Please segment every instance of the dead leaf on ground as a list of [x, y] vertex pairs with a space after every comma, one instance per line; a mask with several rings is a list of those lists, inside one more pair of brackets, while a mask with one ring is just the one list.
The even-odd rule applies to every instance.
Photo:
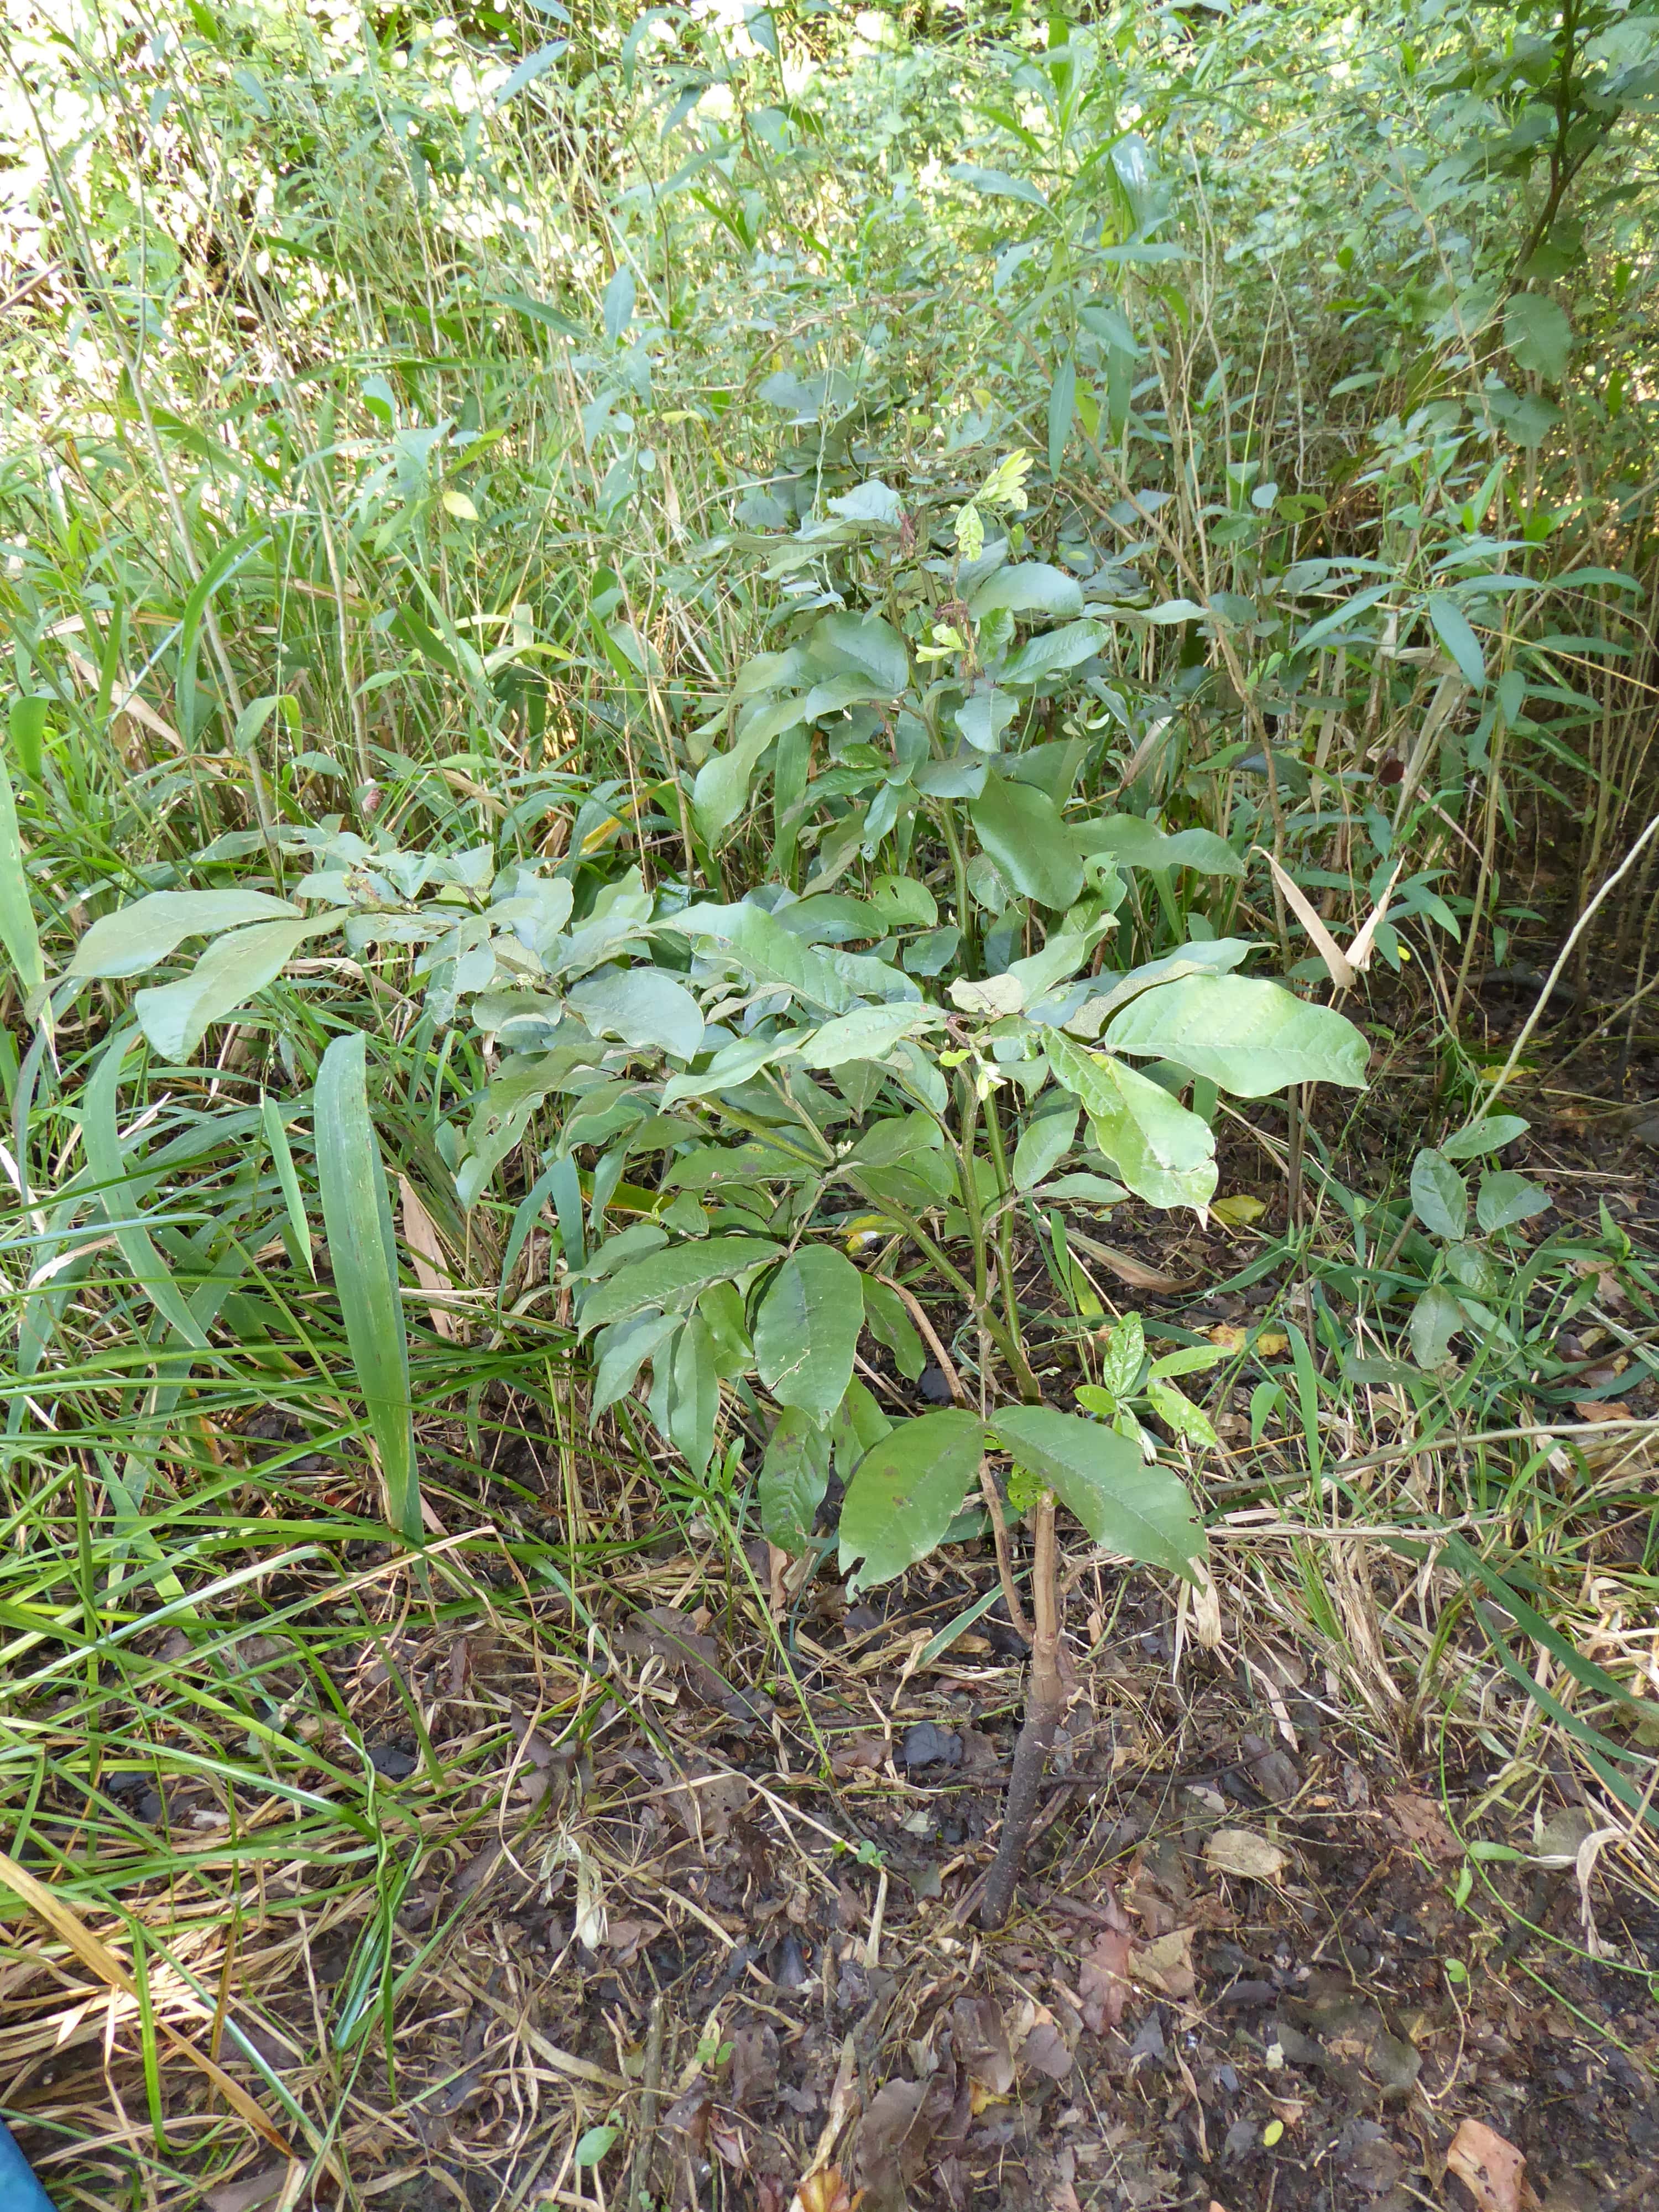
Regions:
[[830, 2166], [805, 2178], [799, 2185], [791, 2203], [789, 2212], [855, 2212], [858, 2200], [849, 2194], [839, 2166]]
[[1196, 1980], [1191, 1954], [1195, 1929], [1187, 1927], [1170, 1931], [1149, 1945], [1130, 1947], [1130, 1972], [1136, 1982], [1172, 1999], [1182, 2002], [1195, 1992]]
[[846, 1780], [856, 1771], [879, 1771], [884, 1765], [887, 1750], [884, 1737], [866, 1734], [838, 1747], [831, 1754], [832, 1771], [837, 1779]]
[[1589, 1424], [1600, 1424], [1626, 1420], [1632, 1419], [1632, 1409], [1628, 1403], [1616, 1400], [1595, 1400], [1582, 1399], [1572, 1401], [1572, 1407], [1583, 1422]]
[[1029, 1997], [1023, 2001], [1009, 2027], [1009, 2041], [1021, 2070], [1038, 2072], [1055, 2081], [1066, 2079], [1072, 2070], [1072, 2053], [1054, 2014], [1049, 2008]]
[[1272, 1881], [1278, 1880], [1290, 1863], [1287, 1853], [1265, 1838], [1243, 1829], [1220, 1829], [1210, 1834], [1204, 1845], [1206, 1861], [1215, 1871], [1241, 1878]]
[[1510, 2142], [1480, 2121], [1467, 2118], [1462, 2121], [1447, 2155], [1447, 2169], [1462, 2181], [1474, 2199], [1478, 2212], [1521, 2212], [1525, 2158]]
[[1407, 1841], [1420, 1845], [1434, 1857], [1447, 1860], [1462, 1858], [1463, 1850], [1450, 1828], [1439, 1804], [1434, 1800], [1413, 1792], [1399, 1791], [1389, 1794], [1385, 1801]]
[[774, 1707], [764, 1693], [735, 1686], [721, 1669], [720, 1649], [714, 1638], [694, 1630], [689, 1616], [672, 1606], [655, 1606], [646, 1610], [618, 1638], [624, 1650], [634, 1656], [659, 1658], [670, 1672], [678, 1674], [698, 1696], [738, 1719], [770, 1720]]
[[951, 2014], [956, 2055], [972, 2080], [997, 2096], [1006, 2096], [1014, 2081], [1014, 2068], [1008, 2035], [1000, 2008], [993, 1998], [984, 1996], [976, 1998], [963, 1996], [954, 2002]]
[[1068, 1225], [1068, 1241], [1105, 1267], [1129, 1287], [1156, 1294], [1175, 1294], [1190, 1287], [1198, 1279], [1194, 1275], [1177, 1277], [1147, 1263], [1137, 1256], [1086, 1237]]
[[257, 2209], [279, 2198], [289, 2179], [291, 2166], [286, 2160], [265, 2166], [239, 2181], [227, 2183], [208, 2191], [204, 2199], [204, 2212], [257, 2212]]
[[1127, 1930], [1104, 1930], [1095, 1937], [1079, 1966], [1079, 1988], [1085, 2025], [1095, 2034], [1120, 2024], [1127, 1996], [1130, 1978], [1131, 1939]]

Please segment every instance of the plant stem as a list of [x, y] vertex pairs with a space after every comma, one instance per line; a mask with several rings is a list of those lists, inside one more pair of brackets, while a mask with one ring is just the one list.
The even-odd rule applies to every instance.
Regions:
[[1002, 1926], [1012, 1905], [1026, 1844], [1036, 1810], [1038, 1794], [1066, 1698], [1059, 1666], [1060, 1601], [1058, 1585], [1054, 1496], [1047, 1491], [1036, 1504], [1032, 1586], [1034, 1622], [1031, 1670], [1025, 1717], [1015, 1749], [998, 1852], [988, 1875], [980, 1915], [981, 1925], [992, 1929]]

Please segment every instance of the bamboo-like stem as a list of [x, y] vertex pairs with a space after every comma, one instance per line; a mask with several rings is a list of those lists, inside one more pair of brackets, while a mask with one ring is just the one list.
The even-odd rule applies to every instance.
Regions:
[[1016, 1744], [999, 1849], [988, 1875], [980, 1915], [982, 1926], [993, 1929], [1004, 1924], [1012, 1906], [1046, 1767], [1066, 1698], [1059, 1663], [1061, 1602], [1058, 1580], [1054, 1496], [1047, 1491], [1036, 1507], [1032, 1596], [1034, 1619], [1031, 1671], [1024, 1722]]

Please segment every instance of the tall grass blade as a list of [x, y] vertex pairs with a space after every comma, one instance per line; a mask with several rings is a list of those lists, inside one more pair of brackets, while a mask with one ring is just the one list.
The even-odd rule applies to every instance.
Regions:
[[406, 1332], [398, 1285], [396, 1252], [386, 1177], [367, 1101], [365, 1040], [360, 1034], [335, 1038], [324, 1054], [316, 1083], [313, 1120], [320, 1194], [328, 1249], [356, 1378], [381, 1466], [388, 1519], [405, 1537], [418, 1541], [422, 1522], [416, 1472]]

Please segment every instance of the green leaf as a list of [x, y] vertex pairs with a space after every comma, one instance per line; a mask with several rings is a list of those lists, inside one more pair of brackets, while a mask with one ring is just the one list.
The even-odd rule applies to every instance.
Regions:
[[210, 945], [188, 975], [172, 984], [138, 991], [133, 1001], [134, 1013], [150, 1045], [161, 1057], [176, 1062], [188, 1060], [211, 1024], [229, 1016], [277, 976], [306, 938], [337, 927], [337, 914], [312, 919], [262, 923], [233, 932]]
[[866, 1588], [890, 1579], [930, 1553], [943, 1538], [969, 1488], [976, 1483], [985, 1436], [978, 1417], [962, 1410], [949, 1408], [902, 1423], [866, 1455], [848, 1486], [840, 1521], [839, 1563], [842, 1574], [858, 1565], [858, 1583]]
[[616, 2126], [606, 2124], [594, 2126], [586, 2130], [579, 2139], [572, 2154], [572, 2164], [578, 2169], [595, 2167], [599, 2164], [618, 2139], [620, 2130]]
[[1440, 1285], [1429, 1286], [1417, 1299], [1410, 1318], [1409, 1331], [1413, 1357], [1419, 1367], [1430, 1372], [1439, 1367], [1448, 1356], [1450, 1340], [1465, 1325], [1463, 1312], [1452, 1293]]
[[[3, 768], [0, 766], [0, 937], [27, 999], [41, 988], [46, 975], [10, 781]], [[33, 702], [14, 702], [13, 722], [15, 726], [18, 706]]]
[[8, 713], [9, 735], [19, 765], [27, 781], [39, 783], [44, 773], [46, 738], [49, 735], [51, 700], [40, 695], [26, 695], [13, 698]]
[[1531, 1124], [1518, 1115], [1499, 1115], [1476, 1121], [1443, 1140], [1438, 1149], [1444, 1158], [1462, 1160], [1499, 1152], [1527, 1131]]
[[314, 1090], [313, 1127], [320, 1197], [329, 1256], [360, 1395], [363, 1401], [384, 1479], [388, 1519], [407, 1539], [418, 1542], [422, 1531], [421, 1500], [416, 1459], [405, 1327], [398, 1285], [396, 1247], [386, 1175], [367, 1100], [365, 1040], [362, 1035], [337, 1036], [324, 1054]]
[[681, 1315], [665, 1315], [652, 1310], [617, 1323], [602, 1332], [595, 1342], [598, 1361], [589, 1405], [590, 1425], [596, 1424], [600, 1415], [631, 1389], [646, 1360], [652, 1358], [663, 1343], [684, 1324]]
[[781, 1248], [770, 1240], [738, 1237], [714, 1237], [671, 1247], [622, 1267], [595, 1287], [583, 1298], [579, 1318], [580, 1335], [640, 1313], [650, 1307], [684, 1306], [710, 1284], [736, 1277], [777, 1257]]
[[1130, 1189], [1161, 1208], [1186, 1205], [1202, 1209], [1213, 1194], [1218, 1179], [1212, 1132], [1200, 1117], [1189, 1112], [1158, 1084], [1107, 1056], [1085, 1051], [1056, 1032], [1046, 1039], [1046, 1054], [1054, 1079], [1081, 1098], [1098, 1144]]
[[711, 845], [744, 813], [754, 769], [769, 744], [805, 719], [806, 702], [799, 698], [756, 701], [739, 717], [732, 744], [726, 752], [712, 755], [699, 769], [692, 785], [691, 805], [698, 830]]
[[830, 1420], [830, 1431], [836, 1475], [844, 1482], [850, 1477], [865, 1454], [890, 1434], [895, 1425], [885, 1416], [866, 1385], [855, 1377], [848, 1385], [842, 1401]]
[[661, 1103], [665, 1109], [681, 1100], [744, 1086], [760, 1069], [792, 1053], [800, 1032], [794, 1032], [787, 1039], [752, 1036], [736, 1039], [719, 1049], [702, 1073], [676, 1075], [664, 1086]]
[[841, 1014], [854, 1006], [857, 996], [830, 961], [805, 945], [760, 906], [747, 901], [731, 905], [698, 904], [653, 924], [658, 930], [689, 937], [699, 951], [725, 953], [757, 984], [784, 992], [826, 1013]]
[[1477, 1195], [1476, 1217], [1480, 1230], [1487, 1234], [1504, 1229], [1547, 1210], [1553, 1202], [1547, 1191], [1520, 1174], [1510, 1170], [1498, 1170], [1483, 1174]]
[[1077, 1108], [1069, 1110], [1050, 1111], [1031, 1120], [1024, 1130], [1016, 1146], [1011, 1166], [1015, 1188], [1027, 1191], [1043, 1182], [1072, 1147], [1075, 1140], [1079, 1118]]
[[120, 978], [137, 975], [155, 966], [189, 935], [222, 933], [252, 922], [299, 918], [301, 909], [284, 899], [253, 890], [226, 890], [191, 892], [155, 892], [94, 921], [81, 939], [66, 975], [70, 977]]
[[678, 1335], [672, 1358], [668, 1428], [669, 1440], [680, 1453], [692, 1474], [700, 1478], [706, 1473], [712, 1454], [720, 1401], [720, 1377], [709, 1326], [701, 1313], [694, 1313]]
[[1163, 1377], [1154, 1373], [1147, 1381], [1147, 1396], [1152, 1409], [1178, 1437], [1206, 1449], [1219, 1449], [1219, 1438], [1206, 1413]]
[[869, 903], [885, 921], [913, 927], [932, 928], [939, 919], [938, 902], [926, 884], [915, 878], [891, 874], [877, 875], [870, 885]]
[[1156, 1565], [1191, 1579], [1194, 1564], [1205, 1555], [1205, 1537], [1185, 1486], [1168, 1468], [1146, 1463], [1135, 1443], [1097, 1423], [1042, 1406], [1001, 1409], [993, 1417], [993, 1431], [1018, 1465], [1051, 1486], [1093, 1539], [1136, 1562]]
[[1068, 840], [1059, 811], [1046, 794], [1030, 785], [1005, 781], [992, 770], [978, 799], [970, 804], [970, 816], [982, 847], [1007, 880], [1024, 894], [1055, 910], [1073, 904], [1083, 886], [1082, 862]]
[[827, 1419], [842, 1398], [853, 1371], [854, 1354], [864, 1317], [861, 1272], [831, 1244], [810, 1244], [784, 1261], [759, 1308], [755, 1334], [756, 1362], [762, 1382], [775, 1399], [822, 1419]]
[[977, 586], [969, 603], [969, 613], [976, 623], [999, 609], [1018, 614], [1038, 613], [1059, 619], [1081, 617], [1084, 605], [1079, 581], [1062, 569], [1048, 563], [1031, 562], [1001, 567]]
[[781, 1413], [766, 1447], [758, 1480], [758, 1501], [762, 1530], [768, 1540], [798, 1555], [809, 1548], [815, 1516], [827, 1492], [830, 1470], [830, 1441], [823, 1431], [805, 1412], [788, 1407]]
[[1425, 1147], [1417, 1152], [1411, 1172], [1410, 1190], [1413, 1207], [1420, 1222], [1431, 1232], [1455, 1242], [1466, 1234], [1468, 1196], [1464, 1181], [1442, 1152]]
[[1440, 641], [1470, 687], [1477, 691], [1485, 686], [1486, 670], [1482, 649], [1474, 630], [1456, 602], [1444, 594], [1431, 593], [1425, 603], [1429, 619]]
[[891, 1352], [901, 1376], [913, 1382], [919, 1377], [926, 1363], [922, 1345], [903, 1300], [888, 1285], [866, 1273], [862, 1279], [866, 1324], [872, 1334]]
[[684, 987], [654, 968], [637, 967], [614, 970], [591, 977], [569, 990], [568, 1001], [593, 1034], [618, 1037], [629, 1046], [657, 1048], [688, 1062], [702, 1049], [705, 1022], [696, 1000]]
[[950, 166], [947, 173], [954, 179], [984, 195], [1011, 199], [1047, 210], [1048, 204], [1045, 196], [1033, 182], [999, 170], [961, 161]]
[[1103, 625], [1088, 618], [1031, 637], [1002, 665], [999, 676], [1004, 684], [1033, 684], [1080, 664], [1099, 650], [1107, 635]]
[[946, 1018], [939, 1008], [915, 1000], [866, 1006], [825, 1024], [799, 1047], [803, 1064], [814, 1070], [829, 1070], [856, 1060], [884, 1060], [901, 1040], [942, 1025]]
[[1143, 1322], [1139, 1314], [1132, 1312], [1123, 1316], [1113, 1328], [1101, 1352], [1101, 1382], [1116, 1401], [1127, 1399], [1136, 1390], [1146, 1355]]
[[93, 1179], [100, 1187], [100, 1199], [122, 1256], [141, 1291], [185, 1343], [196, 1350], [206, 1350], [207, 1340], [173, 1279], [173, 1273], [149, 1235], [134, 1218], [141, 1212], [137, 1194], [131, 1191], [117, 1124], [116, 1103], [122, 1066], [137, 1036], [125, 1028], [104, 1049], [85, 1091], [82, 1117], [82, 1140]]
[[1544, 294], [1525, 292], [1514, 294], [1506, 305], [1504, 319], [1504, 342], [1518, 365], [1558, 384], [1566, 374], [1573, 337], [1572, 325], [1565, 309], [1554, 299]]
[[1119, 815], [1073, 823], [1072, 834], [1080, 850], [1088, 854], [1106, 853], [1123, 865], [1160, 870], [1187, 866], [1203, 873], [1243, 878], [1247, 872], [1243, 860], [1226, 841], [1210, 830], [1193, 829], [1169, 835], [1139, 817]]
[[1047, 424], [1048, 463], [1051, 475], [1059, 479], [1066, 446], [1070, 437], [1075, 409], [1077, 377], [1075, 359], [1068, 356], [1060, 365], [1054, 375], [1048, 399]]
[[868, 678], [879, 696], [892, 698], [902, 692], [909, 682], [908, 649], [903, 636], [880, 615], [838, 610], [823, 617], [812, 633], [813, 658], [819, 663], [846, 664]]
[[[261, 1099], [262, 1124], [278, 1178], [291, 1234], [290, 1254], [302, 1261], [313, 1282], [317, 1279], [310, 1225], [280, 1104], [267, 1093]], [[503, 1273], [510, 1271], [510, 1259]]]
[[[549, 42], [520, 61], [494, 95], [494, 104], [498, 110], [549, 70], [568, 51], [568, 40], [559, 39]], [[611, 319], [611, 309], [608, 287], [606, 306], [607, 324]]]
[[1110, 1050], [1171, 1060], [1234, 1094], [1249, 1097], [1267, 1097], [1295, 1083], [1316, 1080], [1363, 1090], [1370, 1047], [1356, 1026], [1334, 1010], [1298, 998], [1275, 982], [1232, 975], [1192, 975], [1144, 992], [1114, 1017], [1103, 1040]]

